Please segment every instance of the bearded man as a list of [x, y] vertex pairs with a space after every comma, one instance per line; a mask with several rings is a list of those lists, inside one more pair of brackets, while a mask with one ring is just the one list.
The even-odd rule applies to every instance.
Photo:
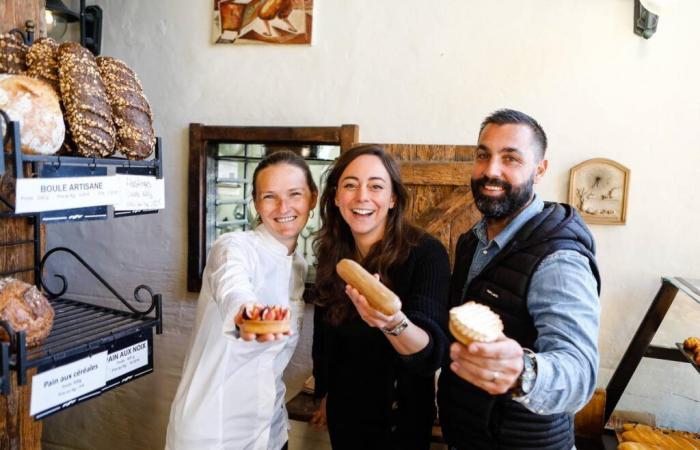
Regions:
[[484, 218], [458, 240], [450, 290], [451, 307], [471, 301], [485, 304], [501, 316], [505, 330], [495, 342], [463, 344], [454, 341], [439, 380], [438, 399], [443, 434], [451, 450], [476, 449], [574, 449], [573, 414], [584, 406], [595, 390], [598, 366], [599, 294], [600, 284], [593, 237], [576, 210], [567, 204], [544, 202], [532, 189], [543, 177], [549, 164], [545, 156], [547, 139], [542, 127], [531, 117], [518, 111], [504, 109], [491, 114], [481, 125], [471, 180], [472, 195]]

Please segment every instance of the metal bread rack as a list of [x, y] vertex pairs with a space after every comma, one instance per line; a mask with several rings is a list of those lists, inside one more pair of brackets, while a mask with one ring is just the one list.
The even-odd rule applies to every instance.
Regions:
[[[52, 328], [47, 338], [37, 346], [29, 348], [25, 332], [13, 330], [8, 322], [0, 320], [0, 337], [4, 335], [7, 340], [0, 341], [0, 395], [11, 394], [11, 373], [16, 372], [17, 386], [26, 385], [29, 374], [39, 374], [103, 352], [109, 355], [134, 345], [147, 344], [147, 362], [134, 370], [114, 377], [98, 389], [34, 414], [37, 420], [97, 395], [153, 371], [153, 328], [157, 334], [162, 334], [162, 296], [145, 285], [138, 285], [133, 292], [133, 301], [129, 301], [120, 295], [101, 275], [73, 250], [59, 246], [41, 256], [41, 215], [36, 213], [16, 214], [12, 200], [0, 193], [0, 220], [24, 216], [33, 227], [32, 237], [0, 242], [0, 249], [28, 245], [32, 246], [32, 263], [23, 262], [0, 273], [1, 278], [33, 271], [34, 284], [45, 293], [55, 313]], [[154, 158], [146, 161], [134, 161], [121, 158], [87, 158], [72, 156], [49, 156], [27, 155], [21, 152], [19, 123], [10, 120], [6, 113], [0, 109], [0, 126], [4, 151], [9, 149], [0, 160], [0, 177], [6, 173], [5, 158], [11, 159], [12, 177], [39, 176], [42, 167], [59, 169], [63, 166], [80, 166], [90, 168], [117, 166], [120, 173], [144, 174], [162, 178], [162, 156], [161, 139], [157, 137]], [[64, 297], [68, 287], [66, 276], [59, 274], [53, 276], [61, 282], [59, 289], [52, 289], [43, 278], [47, 260], [55, 254], [69, 255], [96, 278], [119, 302], [121, 309], [102, 306]], [[149, 214], [157, 211], [116, 211], [114, 217], [138, 214]]]

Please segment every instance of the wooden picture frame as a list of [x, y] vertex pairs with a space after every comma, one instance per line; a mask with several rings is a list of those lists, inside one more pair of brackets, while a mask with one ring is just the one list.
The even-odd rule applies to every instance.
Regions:
[[604, 158], [595, 158], [583, 162], [573, 167], [570, 172], [568, 202], [578, 210], [585, 222], [592, 224], [622, 225], [626, 223], [627, 204], [630, 175], [630, 170], [621, 164], [612, 160]]
[[252, 44], [285, 45], [293, 44], [312, 45], [313, 13], [313, 0], [214, 0], [212, 38], [214, 44]]

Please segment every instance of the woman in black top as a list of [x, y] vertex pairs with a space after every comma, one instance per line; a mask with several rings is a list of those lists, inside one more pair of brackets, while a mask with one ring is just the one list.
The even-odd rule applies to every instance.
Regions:
[[[316, 310], [313, 349], [316, 394], [324, 399], [312, 422], [318, 425], [328, 424], [333, 449], [428, 449], [435, 414], [434, 375], [445, 353], [447, 342], [442, 326], [446, 325], [449, 270], [447, 253], [441, 243], [407, 221], [404, 216], [409, 196], [401, 181], [397, 164], [381, 147], [369, 145], [354, 148], [342, 154], [329, 171], [321, 201], [322, 226], [315, 244], [318, 263], [316, 282], [319, 298]], [[356, 260], [397, 294], [402, 302], [402, 310], [390, 317], [370, 308], [365, 298], [339, 278], [334, 266], [342, 257]]]

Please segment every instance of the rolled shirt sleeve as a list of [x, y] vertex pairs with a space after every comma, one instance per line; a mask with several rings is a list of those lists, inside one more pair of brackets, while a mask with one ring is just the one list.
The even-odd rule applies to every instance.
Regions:
[[597, 283], [591, 271], [588, 259], [579, 253], [571, 250], [560, 250], [546, 257], [533, 275], [527, 299], [529, 311], [539, 335], [532, 350], [536, 353], [537, 375], [534, 387], [528, 395], [514, 399], [537, 414], [573, 413], [581, 409], [591, 397], [595, 389], [599, 362], [598, 343], [600, 306], [597, 291]]

